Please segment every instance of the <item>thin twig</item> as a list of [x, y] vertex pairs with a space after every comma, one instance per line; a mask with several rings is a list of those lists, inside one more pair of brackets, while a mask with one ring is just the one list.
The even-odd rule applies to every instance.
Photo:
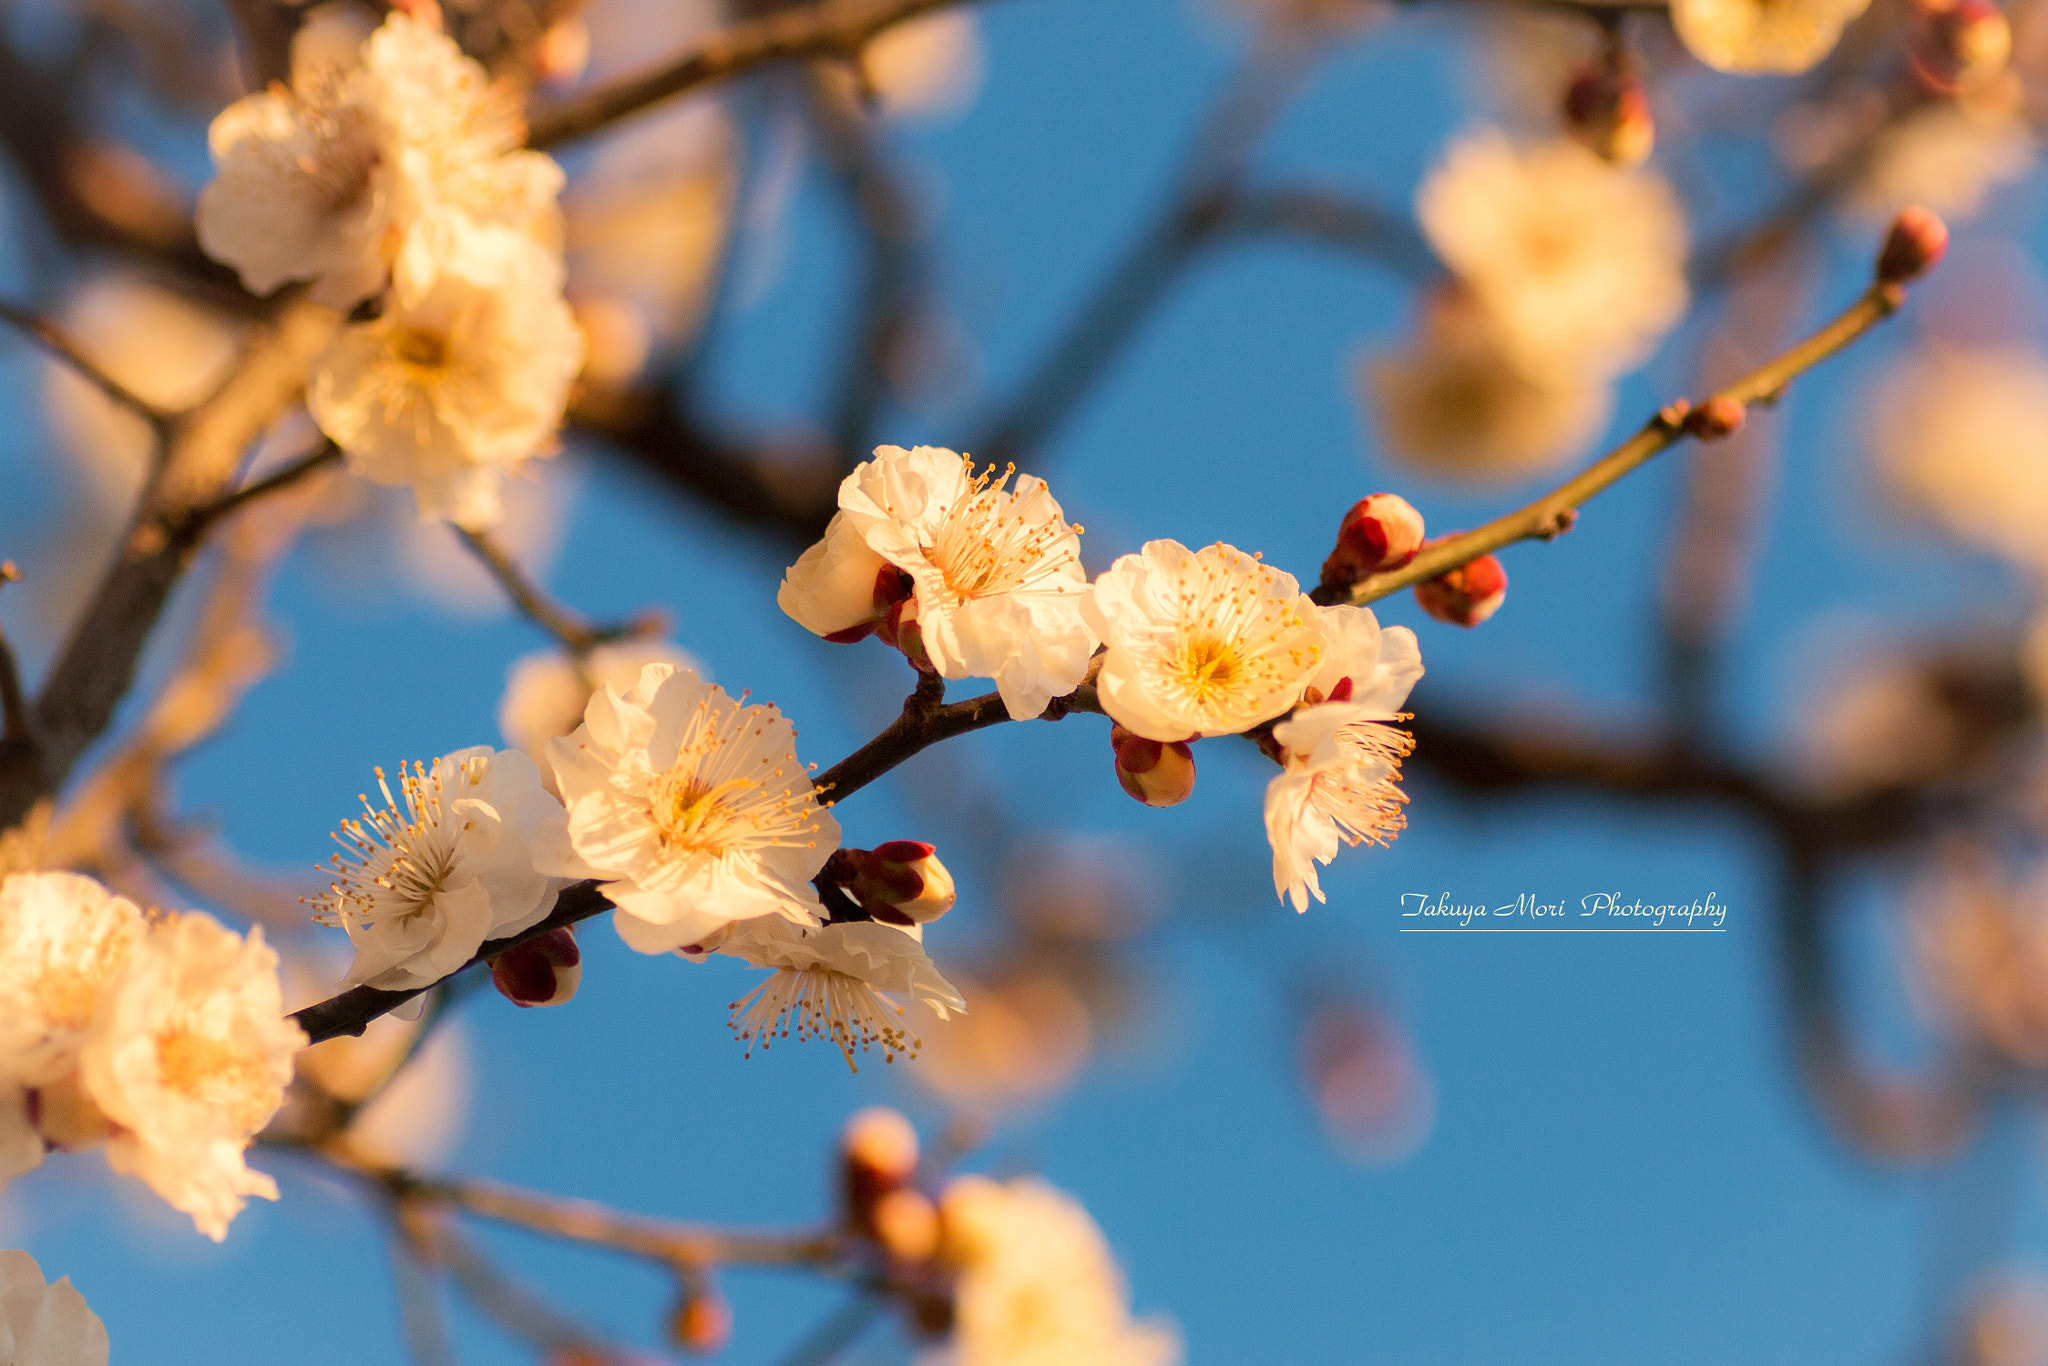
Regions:
[[620, 119], [680, 93], [724, 79], [768, 63], [831, 56], [853, 56], [879, 32], [907, 19], [960, 2], [956, 0], [824, 0], [817, 4], [779, 11], [737, 23], [709, 36], [663, 67], [590, 90], [532, 117], [527, 144], [542, 149], [597, 132]]
[[147, 421], [160, 441], [173, 415], [143, 398], [108, 374], [86, 356], [74, 340], [58, 325], [39, 314], [8, 301], [0, 300], [0, 321], [12, 326], [50, 355], [97, 388], [110, 399]]
[[324, 440], [312, 452], [282, 466], [260, 479], [223, 496], [192, 514], [197, 521], [197, 530], [201, 530], [261, 499], [295, 485], [307, 477], [338, 462], [341, 455], [340, 448], [331, 440]]
[[416, 1239], [422, 1253], [446, 1271], [454, 1286], [482, 1313], [508, 1333], [533, 1347], [549, 1361], [610, 1361], [620, 1359], [605, 1351], [595, 1336], [542, 1301], [536, 1294], [507, 1276], [449, 1221], [435, 1216], [437, 1212], [421, 1208], [426, 1202], [407, 1200], [408, 1234]]
[[[0, 633], [0, 745], [32, 745], [32, 725], [29, 706], [21, 683], [16, 659], [4, 633]], [[19, 580], [20, 572], [12, 561], [0, 561], [0, 586]]]
[[[1345, 601], [1363, 605], [1447, 572], [1491, 552], [1526, 539], [1552, 539], [1570, 527], [1580, 505], [1688, 435], [1684, 420], [1689, 405], [1675, 404], [1659, 412], [1633, 436], [1554, 491], [1475, 530], [1451, 537], [1421, 552], [1406, 566], [1362, 579], [1348, 590], [1319, 588], [1315, 595], [1320, 602]], [[1714, 395], [1744, 405], [1773, 403], [1792, 379], [1844, 348], [1900, 307], [1904, 294], [1896, 285], [1874, 284], [1851, 306], [1815, 334]]]
[[601, 645], [647, 631], [653, 623], [649, 617], [612, 625], [595, 625], [550, 599], [490, 535], [454, 525], [455, 532], [506, 593], [520, 613], [556, 639], [573, 656], [579, 659]]

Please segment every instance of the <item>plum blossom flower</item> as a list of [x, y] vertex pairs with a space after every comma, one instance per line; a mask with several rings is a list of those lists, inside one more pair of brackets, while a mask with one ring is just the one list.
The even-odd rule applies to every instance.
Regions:
[[582, 720], [594, 688], [607, 683], [620, 690], [632, 688], [645, 665], [658, 662], [702, 672], [694, 658], [673, 643], [636, 638], [596, 647], [578, 663], [559, 650], [546, 650], [523, 657], [512, 666], [498, 713], [499, 727], [507, 743], [532, 758], [541, 769], [543, 785], [553, 791], [554, 779], [546, 758], [547, 741], [571, 733]]
[[350, 471], [377, 484], [412, 485], [423, 520], [441, 516], [473, 530], [488, 527], [500, 516], [499, 479], [550, 443], [583, 357], [582, 338], [561, 292], [561, 263], [529, 238], [509, 228], [454, 223], [401, 256], [384, 312], [376, 320], [346, 325], [313, 367], [307, 406], [322, 431], [343, 449]]
[[904, 1008], [889, 997], [913, 996], [946, 1020], [949, 1010], [965, 1012], [965, 1000], [931, 962], [922, 945], [922, 925], [898, 926], [869, 920], [801, 926], [777, 914], [741, 921], [697, 948], [734, 956], [775, 973], [732, 1006], [731, 1024], [736, 1036], [749, 1046], [768, 1047], [774, 1038], [827, 1038], [840, 1048], [851, 1069], [858, 1071], [853, 1055], [879, 1045], [890, 1063], [900, 1054], [915, 1056], [922, 1044], [903, 1024]]
[[342, 309], [380, 290], [406, 235], [424, 218], [447, 212], [529, 233], [549, 210], [562, 184], [561, 170], [545, 155], [518, 149], [525, 138], [516, 103], [445, 35], [400, 11], [364, 40], [357, 17], [330, 9], [311, 18], [294, 42], [292, 83], [237, 100], [216, 118], [208, 133], [217, 175], [201, 194], [195, 223], [206, 252], [236, 268], [251, 291], [266, 294], [288, 279], [312, 280], [315, 300]]
[[53, 1284], [46, 1283], [38, 1262], [25, 1251], [0, 1251], [0, 1360], [11, 1366], [107, 1366], [110, 1355], [109, 1337], [102, 1322], [66, 1276]]
[[1664, 181], [1644, 172], [1616, 169], [1576, 142], [1561, 140], [1519, 148], [1490, 128], [1458, 141], [1418, 192], [1417, 214], [1431, 245], [1489, 315], [1499, 340], [1528, 374], [1561, 369], [1613, 374], [1639, 363], [1686, 311], [1685, 228], [1676, 199]]
[[877, 617], [878, 579], [891, 565], [911, 580], [918, 640], [934, 671], [947, 678], [992, 677], [1013, 719], [1031, 719], [1082, 681], [1097, 638], [1081, 616], [1088, 583], [1078, 557], [1079, 528], [1069, 525], [1043, 481], [1029, 476], [975, 474], [968, 459], [945, 448], [881, 446], [841, 484], [838, 512], [824, 539], [793, 565], [777, 598], [785, 611], [818, 634], [836, 635]]
[[1866, 10], [1869, 0], [1672, 0], [1672, 25], [1686, 48], [1703, 63], [1719, 71], [1746, 74], [1797, 74], [1811, 69], [1834, 48], [1845, 25]]
[[332, 859], [333, 881], [317, 918], [345, 929], [357, 953], [344, 981], [397, 991], [427, 986], [462, 968], [485, 941], [517, 933], [543, 920], [553, 908], [561, 883], [533, 867], [533, 847], [545, 839], [560, 844], [567, 819], [561, 803], [542, 789], [540, 771], [525, 754], [480, 746], [459, 750], [426, 764], [399, 767], [402, 810], [381, 768], [376, 773], [385, 804], [380, 811], [363, 798], [364, 819], [345, 821], [335, 837], [345, 851]]
[[1049, 1366], [1053, 1363], [1087, 1362], [1094, 1366], [1174, 1366], [1182, 1359], [1179, 1341], [1171, 1325], [1157, 1320], [1132, 1321], [1127, 1288], [1099, 1228], [1075, 1200], [1038, 1179], [1022, 1178], [1003, 1183], [974, 1174], [954, 1179], [942, 1195], [940, 1257], [956, 1271], [954, 1331], [945, 1348], [922, 1359], [929, 1366]]
[[536, 866], [557, 876], [602, 878], [604, 894], [619, 908], [614, 924], [629, 946], [643, 953], [667, 952], [700, 943], [733, 921], [774, 914], [804, 923], [824, 918], [812, 879], [839, 844], [839, 826], [823, 806], [794, 750], [795, 730], [773, 705], [745, 706], [685, 668], [659, 663], [645, 666], [636, 684], [623, 695], [607, 682], [592, 695], [582, 724], [572, 735], [551, 741], [547, 749], [568, 813], [566, 846], [537, 849]]
[[1103, 707], [1113, 720], [1145, 739], [1171, 741], [1242, 732], [1289, 709], [1324, 661], [1324, 643], [1316, 608], [1291, 576], [1263, 565], [1254, 557], [1221, 542], [1195, 552], [1171, 540], [1156, 540], [1121, 558], [1098, 578], [1082, 610], [1089, 624], [1107, 645], [1097, 683]]
[[304, 1033], [283, 1014], [277, 955], [254, 927], [244, 939], [204, 914], [187, 913], [156, 926], [136, 943], [102, 1004], [79, 1060], [89, 1098], [115, 1127], [106, 1152], [112, 1170], [138, 1176], [172, 1206], [190, 1215], [199, 1231], [220, 1242], [248, 1195], [278, 1198], [273, 1179], [246, 1166], [243, 1151], [283, 1103], [295, 1052], [307, 1042]]
[[1291, 717], [1274, 728], [1274, 738], [1284, 770], [1267, 785], [1264, 818], [1273, 852], [1276, 891], [1304, 912], [1310, 895], [1324, 901], [1314, 863], [1331, 863], [1341, 844], [1386, 843], [1406, 824], [1400, 808], [1408, 800], [1398, 787], [1401, 759], [1413, 750], [1413, 737], [1392, 723], [1405, 718], [1399, 709], [1423, 671], [1415, 634], [1403, 627], [1381, 628], [1369, 609], [1338, 605], [1320, 609], [1328, 650], [1324, 661]]

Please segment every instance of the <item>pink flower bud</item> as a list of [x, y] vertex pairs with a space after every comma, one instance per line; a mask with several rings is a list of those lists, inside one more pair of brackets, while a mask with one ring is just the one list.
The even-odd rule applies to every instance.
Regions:
[[1110, 735], [1118, 781], [1127, 794], [1149, 806], [1166, 807], [1178, 804], [1191, 795], [1195, 785], [1196, 770], [1189, 743], [1185, 741], [1163, 742], [1139, 736], [1114, 723]]
[[923, 924], [940, 918], [956, 903], [956, 888], [950, 873], [937, 857], [934, 846], [919, 841], [899, 840], [886, 842], [872, 850], [842, 849], [833, 854], [824, 871], [875, 919], [894, 924]]
[[1495, 555], [1488, 554], [1436, 577], [1416, 584], [1414, 590], [1417, 602], [1431, 617], [1448, 624], [1472, 628], [1487, 620], [1504, 601], [1508, 578]]
[[580, 951], [571, 928], [563, 926], [501, 953], [491, 960], [493, 982], [500, 994], [522, 1008], [562, 1005], [575, 996], [581, 977]]
[[1929, 209], [1915, 205], [1904, 208], [1891, 225], [1877, 260], [1876, 277], [1881, 284], [1903, 285], [1918, 277], [1940, 262], [1948, 247], [1949, 233], [1945, 223]]
[[711, 1355], [723, 1350], [730, 1340], [733, 1318], [729, 1304], [717, 1288], [706, 1280], [686, 1288], [669, 1321], [668, 1330], [671, 1341], [680, 1349], [694, 1355]]
[[1405, 499], [1390, 493], [1377, 493], [1357, 502], [1341, 521], [1335, 548], [1322, 568], [1322, 583], [1347, 588], [1368, 574], [1401, 567], [1410, 561], [1424, 542], [1424, 519]]
[[888, 1107], [867, 1107], [851, 1117], [841, 1135], [840, 1168], [843, 1210], [847, 1225], [872, 1238], [880, 1238], [876, 1217], [877, 1206], [889, 1193], [906, 1188], [917, 1173], [920, 1153], [916, 1130], [904, 1116]]
[[1741, 429], [1746, 417], [1746, 410], [1743, 404], [1732, 398], [1718, 395], [1688, 411], [1683, 420], [1684, 430], [1697, 439], [1704, 441], [1724, 438]]
[[902, 1188], [884, 1194], [874, 1205], [871, 1220], [877, 1242], [898, 1261], [920, 1263], [930, 1260], [936, 1252], [940, 1238], [939, 1216], [933, 1202], [919, 1190]]
[[1647, 93], [1640, 81], [1603, 63], [1585, 67], [1568, 86], [1564, 107], [1566, 126], [1573, 137], [1595, 154], [1618, 166], [1636, 166], [1647, 160], [1655, 144], [1655, 123]]

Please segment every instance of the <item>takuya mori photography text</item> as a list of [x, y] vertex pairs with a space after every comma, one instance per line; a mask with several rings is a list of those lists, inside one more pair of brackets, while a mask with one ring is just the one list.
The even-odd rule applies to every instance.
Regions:
[[1727, 906], [1713, 892], [1683, 900], [1609, 890], [1573, 896], [1522, 892], [1503, 902], [1480, 896], [1459, 896], [1450, 892], [1405, 892], [1400, 897], [1402, 931], [1694, 931], [1717, 932], [1725, 929]]

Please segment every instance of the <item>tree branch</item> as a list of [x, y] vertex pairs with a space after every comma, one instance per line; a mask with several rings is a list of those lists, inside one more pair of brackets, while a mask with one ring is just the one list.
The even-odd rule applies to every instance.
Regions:
[[108, 375], [89, 359], [65, 331], [41, 315], [5, 300], [0, 300], [0, 320], [20, 331], [46, 352], [96, 387], [111, 400], [143, 418], [161, 443], [171, 416]]
[[217, 522], [270, 495], [291, 487], [307, 477], [338, 462], [341, 457], [340, 448], [330, 439], [323, 439], [322, 443], [307, 455], [280, 467], [265, 477], [222, 496], [193, 514], [194, 529], [203, 531]]
[[878, 33], [895, 24], [962, 0], [822, 0], [816, 4], [779, 11], [738, 23], [708, 36], [664, 67], [593, 89], [532, 116], [527, 144], [541, 150], [597, 132], [613, 122], [680, 93], [724, 79], [768, 63], [832, 56], [853, 56]]

